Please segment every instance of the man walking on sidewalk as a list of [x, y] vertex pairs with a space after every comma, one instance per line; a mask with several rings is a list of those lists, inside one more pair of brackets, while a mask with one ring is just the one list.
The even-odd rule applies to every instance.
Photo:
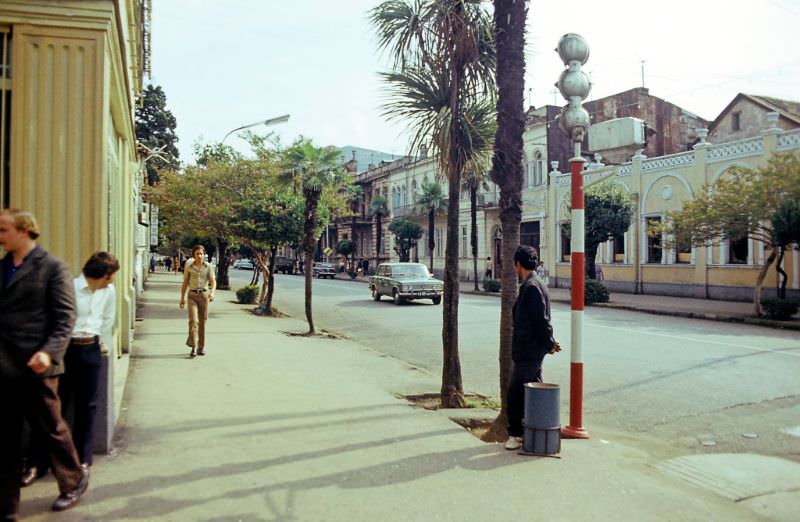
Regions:
[[511, 450], [519, 450], [522, 446], [524, 403], [524, 384], [528, 382], [542, 382], [541, 373], [542, 363], [545, 355], [560, 352], [560, 346], [553, 336], [553, 331], [550, 321], [550, 302], [547, 288], [534, 273], [538, 258], [536, 250], [532, 246], [520, 245], [514, 254], [514, 268], [521, 282], [518, 296], [513, 308], [512, 361], [512, 369], [507, 391], [508, 439], [504, 448]]
[[216, 281], [211, 265], [205, 261], [205, 251], [203, 245], [196, 245], [192, 251], [192, 259], [188, 260], [184, 268], [183, 281], [181, 289], [180, 308], [183, 309], [185, 304], [185, 296], [188, 289], [189, 299], [188, 315], [189, 319], [189, 332], [186, 344], [191, 348], [190, 357], [201, 356], [205, 355], [205, 326], [208, 315], [208, 303], [214, 300], [214, 292], [216, 288]]
[[73, 507], [88, 487], [89, 471], [82, 468], [67, 425], [61, 415], [61, 404], [57, 393], [58, 377], [64, 370], [63, 359], [75, 320], [75, 299], [72, 279], [65, 263], [53, 257], [36, 244], [39, 233], [38, 225], [32, 213], [16, 209], [0, 211], [0, 245], [8, 254], [3, 258], [0, 279], [0, 399], [0, 519], [16, 520], [19, 509], [23, 418], [35, 425], [31, 428], [43, 435], [60, 492], [51, 509], [59, 511]]

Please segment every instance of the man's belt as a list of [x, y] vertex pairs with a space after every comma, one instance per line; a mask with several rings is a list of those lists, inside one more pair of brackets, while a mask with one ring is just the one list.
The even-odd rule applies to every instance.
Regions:
[[92, 345], [99, 344], [99, 336], [96, 335], [92, 336], [72, 337], [70, 343], [71, 345], [82, 346]]
[[204, 288], [199, 288], [201, 289], [190, 289], [189, 291], [198, 293], [205, 292], [208, 290]]

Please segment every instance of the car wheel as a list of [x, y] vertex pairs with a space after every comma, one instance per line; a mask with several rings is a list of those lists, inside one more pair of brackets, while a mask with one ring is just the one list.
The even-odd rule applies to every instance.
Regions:
[[393, 300], [395, 305], [399, 305], [402, 304], [403, 300], [400, 295], [397, 289], [393, 289], [393, 295], [392, 293]]
[[437, 296], [432, 298], [432, 301], [434, 305], [439, 305], [441, 302], [441, 296]]
[[381, 297], [381, 295], [377, 289], [376, 287], [372, 287], [372, 297], [374, 301], [380, 301]]

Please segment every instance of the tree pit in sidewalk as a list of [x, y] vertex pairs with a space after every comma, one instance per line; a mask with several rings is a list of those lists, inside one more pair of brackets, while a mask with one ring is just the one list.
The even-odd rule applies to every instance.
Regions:
[[[487, 409], [499, 411], [501, 405], [492, 398], [474, 394], [464, 395], [467, 407], [459, 410], [466, 415], [450, 416], [451, 421], [461, 426], [481, 441], [493, 443], [505, 441], [505, 433], [500, 434], [493, 430], [494, 418], [478, 417], [471, 417], [465, 414], [471, 409]], [[438, 410], [443, 409], [440, 394], [418, 394], [401, 396], [414, 407], [430, 410]]]
[[286, 331], [280, 332], [285, 335], [295, 337], [319, 338], [328, 339], [332, 339], [337, 340], [342, 338], [330, 332], [324, 331], [313, 332], [315, 333], [307, 332], [292, 332]]

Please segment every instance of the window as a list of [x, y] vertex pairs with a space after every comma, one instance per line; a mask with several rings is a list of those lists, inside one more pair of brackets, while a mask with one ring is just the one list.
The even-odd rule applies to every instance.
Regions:
[[737, 131], [741, 130], [741, 112], [736, 112], [732, 114], [731, 122], [732, 124], [731, 130], [733, 131]]
[[612, 240], [613, 244], [613, 257], [612, 262], [617, 263], [623, 263], [625, 260], [625, 239], [624, 234], [619, 234], [621, 235], [614, 236]]
[[736, 240], [729, 240], [729, 255], [728, 264], [746, 264], [748, 255], [748, 239], [746, 236]]
[[441, 257], [442, 255], [442, 232], [441, 228], [436, 228], [436, 242], [435, 240], [436, 245], [435, 248], [437, 257]]
[[660, 228], [661, 222], [661, 217], [650, 217], [646, 219], [647, 243], [647, 263], [661, 263], [662, 259], [662, 240]]
[[462, 225], [461, 234], [461, 257], [468, 257], [467, 236], [467, 227]]
[[570, 223], [562, 223], [560, 226], [561, 260], [564, 262], [569, 262], [571, 257], [571, 244]]
[[521, 223], [520, 228], [520, 244], [532, 246], [539, 250], [540, 246], [540, 221], [535, 221], [533, 222], [529, 222]]
[[538, 186], [542, 185], [543, 179], [543, 164], [541, 152], [537, 151], [534, 156], [533, 171], [533, 185]]

